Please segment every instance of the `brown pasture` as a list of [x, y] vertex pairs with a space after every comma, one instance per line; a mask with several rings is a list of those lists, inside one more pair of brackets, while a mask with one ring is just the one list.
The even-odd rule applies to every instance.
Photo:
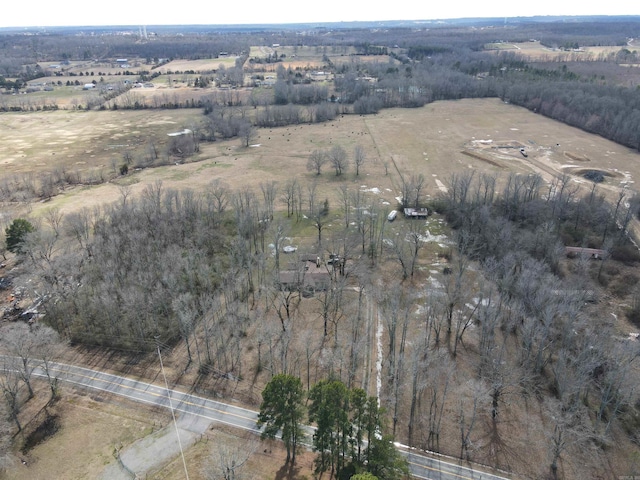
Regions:
[[484, 47], [490, 51], [499, 52], [508, 51], [525, 56], [532, 60], [548, 61], [552, 60], [563, 61], [592, 61], [597, 59], [606, 57], [611, 54], [615, 54], [625, 47], [617, 46], [597, 46], [583, 47], [573, 50], [568, 50], [560, 48], [550, 48], [543, 45], [538, 41], [530, 41], [532, 42], [510, 43], [498, 43], [488, 44]]
[[356, 55], [356, 50], [352, 47], [306, 47], [280, 46], [276, 47], [268, 46], [252, 46], [250, 52], [250, 58], [265, 58], [276, 53], [281, 57], [279, 62], [275, 63], [261, 64], [254, 64], [250, 66], [254, 71], [275, 72], [279, 65], [296, 70], [314, 70], [321, 69], [327, 64], [324, 60], [325, 55], [333, 64], [340, 65], [346, 63], [373, 62], [381, 62], [388, 63], [391, 61], [389, 55], [375, 56], [362, 56]]
[[198, 113], [193, 110], [178, 110], [164, 111], [65, 111], [14, 113], [5, 113], [0, 115], [0, 141], [3, 147], [0, 163], [3, 175], [50, 172], [59, 168], [84, 170], [109, 166], [114, 157], [120, 160], [123, 152], [152, 141], [166, 142], [167, 134], [185, 128]]
[[[400, 191], [400, 175], [422, 174], [427, 178], [427, 195], [435, 196], [448, 184], [450, 175], [456, 172], [488, 172], [504, 177], [510, 172], [541, 174], [548, 182], [555, 176], [571, 172], [577, 168], [599, 169], [609, 173], [601, 189], [614, 192], [623, 186], [633, 189], [635, 179], [640, 175], [640, 156], [637, 152], [604, 139], [494, 99], [437, 102], [418, 109], [389, 109], [372, 116], [344, 115], [331, 122], [317, 125], [301, 125], [259, 130], [253, 147], [243, 148], [239, 140], [221, 141], [201, 144], [201, 152], [183, 164], [147, 169], [131, 174], [125, 180], [137, 191], [158, 180], [171, 187], [202, 188], [217, 177], [233, 187], [256, 186], [261, 182], [272, 180], [282, 182], [294, 176], [304, 181], [318, 180], [321, 195], [331, 196], [342, 183], [380, 189], [380, 201], [392, 202]], [[141, 148], [152, 140], [164, 145], [168, 133], [180, 130], [200, 120], [200, 110], [137, 111], [8, 113], [0, 115], [0, 141], [4, 147], [0, 162], [2, 174], [47, 172], [63, 166], [68, 169], [88, 170], [96, 168], [111, 169], [114, 159], [120, 165], [123, 151], [130, 148]], [[351, 156], [355, 145], [362, 145], [368, 158], [358, 179], [352, 170], [337, 178], [327, 164], [319, 178], [306, 170], [308, 155], [315, 149], [327, 150], [340, 144]], [[113, 183], [96, 186], [88, 186], [67, 192], [42, 207], [59, 204], [66, 210], [79, 206], [114, 199], [118, 191]], [[527, 159], [520, 154], [519, 148], [526, 148]], [[588, 182], [576, 175], [575, 182]]]
[[209, 59], [192, 60], [178, 59], [172, 61], [158, 68], [157, 71], [164, 73], [172, 71], [177, 72], [192, 70], [199, 73], [202, 72], [206, 72], [217, 71], [222, 64], [225, 68], [234, 67], [236, 58], [234, 55], [233, 57], [224, 57]]
[[401, 63], [397, 60], [393, 59], [388, 55], [350, 55], [348, 56], [338, 56], [332, 57], [332, 62], [337, 65], [342, 65], [346, 63], [353, 64], [365, 63], [370, 64], [370, 63], [389, 64], [395, 65]]

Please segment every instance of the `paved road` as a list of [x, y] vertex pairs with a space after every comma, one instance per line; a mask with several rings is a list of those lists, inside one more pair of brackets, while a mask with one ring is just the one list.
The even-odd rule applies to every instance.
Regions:
[[[217, 422], [257, 433], [261, 430], [256, 426], [257, 412], [175, 390], [171, 390], [169, 398], [165, 387], [152, 384], [77, 366], [55, 363], [50, 366], [51, 373], [63, 381], [89, 389], [98, 390], [125, 397], [135, 401], [169, 409], [171, 403], [175, 412], [182, 412]], [[412, 474], [415, 478], [433, 480], [505, 480], [506, 478], [474, 470], [415, 452], [400, 447], [400, 452], [407, 456]], [[45, 376], [43, 370], [35, 369], [34, 375]], [[310, 426], [307, 431], [310, 437], [314, 431]]]

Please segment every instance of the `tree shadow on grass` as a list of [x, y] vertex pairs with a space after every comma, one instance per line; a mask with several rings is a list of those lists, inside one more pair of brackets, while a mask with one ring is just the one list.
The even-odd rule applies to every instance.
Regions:
[[301, 468], [297, 465], [289, 463], [285, 463], [276, 473], [275, 480], [293, 480], [299, 478]]

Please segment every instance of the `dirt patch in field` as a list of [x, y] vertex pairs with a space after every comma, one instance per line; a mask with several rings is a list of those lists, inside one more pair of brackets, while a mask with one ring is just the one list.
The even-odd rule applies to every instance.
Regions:
[[564, 152], [564, 156], [565, 156], [571, 160], [581, 162], [589, 162], [590, 160], [589, 158], [583, 155], [575, 154], [571, 152]]
[[503, 164], [478, 153], [465, 150], [464, 149], [461, 153], [463, 154], [482, 161], [499, 168], [504, 170], [505, 166]]
[[226, 68], [235, 66], [236, 57], [225, 57], [227, 56], [211, 59], [191, 60], [181, 59], [172, 61], [155, 69], [161, 73], [172, 72], [180, 72], [187, 71], [204, 72], [217, 71], [222, 64]]
[[618, 172], [610, 172], [602, 170], [594, 169], [584, 169], [580, 168], [580, 169], [571, 170], [570, 173], [574, 175], [579, 176], [591, 181], [598, 183], [605, 181], [605, 179], [619, 179], [625, 177]]

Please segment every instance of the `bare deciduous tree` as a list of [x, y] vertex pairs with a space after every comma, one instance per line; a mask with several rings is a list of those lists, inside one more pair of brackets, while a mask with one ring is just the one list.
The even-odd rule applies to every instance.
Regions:
[[395, 438], [401, 399], [401, 387], [405, 370], [405, 349], [407, 341], [407, 336], [411, 318], [412, 300], [404, 287], [397, 283], [386, 292], [380, 295], [380, 302], [381, 310], [386, 327], [386, 331], [388, 339], [388, 355], [385, 363], [388, 369], [388, 386], [393, 407], [392, 428], [392, 433]]
[[35, 361], [38, 357], [43, 342], [47, 341], [47, 337], [38, 333], [39, 328], [47, 328], [49, 327], [30, 326], [23, 322], [16, 322], [3, 327], [1, 343], [8, 353], [19, 359], [19, 366], [17, 369], [17, 374], [28, 390], [28, 398], [30, 399], [35, 395], [31, 384], [31, 379], [33, 372], [38, 365]]
[[488, 396], [483, 382], [471, 380], [467, 383], [465, 390], [469, 394], [470, 398], [459, 398], [459, 415], [460, 439], [461, 443], [460, 456], [468, 461], [472, 460], [472, 456], [474, 444], [472, 440], [472, 435], [480, 414], [484, 409]]
[[282, 202], [287, 205], [287, 217], [291, 216], [295, 213], [296, 203], [296, 192], [298, 185], [297, 178], [289, 178], [285, 184], [283, 189], [281, 198]]
[[215, 209], [216, 213], [220, 214], [224, 213], [229, 202], [230, 192], [228, 187], [222, 183], [219, 179], [214, 179], [211, 183], [207, 192], [211, 199]]
[[71, 212], [65, 216], [65, 226], [68, 233], [69, 234], [76, 239], [81, 249], [85, 250], [89, 256], [92, 256], [91, 245], [90, 241], [91, 235], [91, 212], [88, 208], [84, 208], [77, 212]]
[[317, 183], [315, 180], [307, 183], [307, 189], [308, 211], [310, 212], [314, 212], [316, 208], [316, 201]]
[[241, 138], [243, 146], [247, 149], [256, 138], [257, 138], [258, 134], [256, 127], [251, 124], [248, 120], [246, 120], [241, 122], [239, 129], [238, 136]]
[[172, 302], [172, 307], [176, 315], [180, 333], [186, 345], [188, 359], [186, 369], [192, 363], [191, 340], [191, 335], [195, 332], [196, 322], [198, 314], [195, 304], [195, 299], [190, 292], [184, 292], [175, 297]]
[[436, 451], [440, 450], [440, 435], [442, 426], [442, 422], [450, 386], [455, 372], [455, 366], [444, 352], [440, 352], [430, 358], [429, 363], [423, 400], [428, 404], [426, 436], [424, 439], [426, 448]]
[[327, 163], [328, 159], [327, 154], [321, 150], [314, 150], [310, 155], [308, 159], [307, 166], [307, 170], [316, 172], [316, 175], [321, 175], [321, 171], [323, 166]]
[[551, 474], [554, 479], [563, 478], [563, 475], [559, 474], [560, 467], [559, 462], [562, 456], [570, 447], [580, 445], [593, 440], [594, 436], [594, 432], [590, 431], [587, 415], [582, 409], [578, 410], [567, 410], [563, 408], [562, 403], [549, 398], [545, 406], [545, 412], [548, 416], [550, 420], [550, 426], [547, 435], [550, 460], [550, 466]]
[[391, 248], [402, 268], [402, 277], [405, 281], [409, 276], [413, 277], [417, 266], [418, 256], [419, 252], [424, 245], [424, 237], [421, 228], [422, 222], [416, 221], [408, 221], [403, 224], [399, 233], [395, 238], [386, 240], [385, 243]]
[[332, 147], [327, 154], [329, 161], [334, 169], [336, 176], [340, 176], [345, 172], [349, 164], [346, 151], [341, 146], [335, 145], [337, 146]]
[[5, 358], [3, 366], [0, 369], [0, 391], [2, 392], [10, 418], [15, 422], [18, 431], [22, 431], [22, 426], [18, 417], [22, 403], [20, 397], [20, 388], [21, 376], [19, 372], [19, 366], [16, 358]]
[[356, 176], [358, 176], [360, 171], [366, 160], [366, 154], [363, 147], [360, 145], [356, 145], [354, 149], [354, 163], [356, 171]]
[[278, 185], [276, 181], [271, 181], [267, 182], [260, 182], [260, 188], [263, 195], [264, 205], [266, 212], [269, 221], [273, 220], [274, 206], [278, 190]]
[[213, 457], [205, 468], [204, 475], [207, 480], [242, 480], [251, 478], [250, 472], [246, 472], [246, 465], [250, 457], [258, 449], [259, 443], [254, 437], [243, 441], [239, 439], [225, 441], [218, 444], [213, 448]]
[[417, 209], [420, 206], [422, 199], [423, 190], [425, 185], [425, 178], [423, 174], [412, 174], [410, 181], [410, 189], [412, 196], [412, 202]]
[[54, 233], [56, 237], [60, 236], [62, 224], [63, 216], [58, 207], [54, 207], [46, 210], [44, 221]]

